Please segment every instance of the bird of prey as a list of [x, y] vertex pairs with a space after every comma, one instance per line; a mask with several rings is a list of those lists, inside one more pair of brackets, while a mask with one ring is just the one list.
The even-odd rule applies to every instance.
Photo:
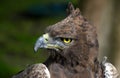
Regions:
[[[36, 65], [34, 65], [29, 67], [21, 73], [18, 74], [13, 77], [14, 78], [55, 78], [114, 78], [112, 76], [108, 77], [105, 77], [108, 75], [104, 74], [108, 72], [105, 72], [107, 68], [106, 67], [106, 62], [105, 62], [101, 64], [98, 60], [98, 48], [99, 48], [96, 31], [96, 28], [92, 25], [82, 16], [80, 11], [79, 8], [74, 9], [73, 5], [70, 2], [69, 4], [68, 13], [69, 13], [68, 17], [67, 17], [63, 20], [55, 24], [50, 26], [45, 30], [45, 35], [44, 33], [41, 37], [40, 36], [36, 42], [34, 49], [36, 52], [39, 48], [43, 48], [47, 50], [50, 55], [46, 61], [41, 65], [42, 64], [38, 64], [38, 67], [34, 69], [33, 67]], [[48, 69], [47, 71], [42, 71], [41, 66], [42, 66], [46, 69], [44, 70]], [[42, 75], [45, 75], [48, 74], [46, 77]], [[45, 74], [43, 74], [43, 72], [47, 73]], [[114, 77], [115, 78], [118, 78], [116, 77], [114, 75]], [[26, 73], [25, 75], [22, 73]]]

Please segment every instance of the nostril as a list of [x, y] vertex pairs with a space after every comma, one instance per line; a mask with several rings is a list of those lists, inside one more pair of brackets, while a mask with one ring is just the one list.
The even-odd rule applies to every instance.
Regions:
[[47, 37], [45, 40], [48, 41]]

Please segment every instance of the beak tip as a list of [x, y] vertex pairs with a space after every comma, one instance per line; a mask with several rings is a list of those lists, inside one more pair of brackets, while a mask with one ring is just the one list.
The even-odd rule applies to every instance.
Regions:
[[34, 52], [37, 52], [38, 49], [39, 48], [35, 46], [34, 48]]
[[39, 48], [44, 48], [45, 44], [44, 42], [44, 38], [42, 37], [40, 37], [36, 42], [34, 48], [34, 50], [36, 53]]

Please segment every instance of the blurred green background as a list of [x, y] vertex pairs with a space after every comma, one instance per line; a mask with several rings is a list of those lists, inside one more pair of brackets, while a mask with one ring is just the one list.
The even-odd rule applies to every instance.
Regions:
[[[43, 62], [48, 57], [48, 53], [42, 50], [38, 50], [40, 51], [36, 53], [34, 53], [33, 47], [34, 49], [35, 40], [36, 42], [37, 38], [43, 34], [46, 27], [55, 23], [63, 19], [67, 16], [66, 11], [67, 6], [68, 2], [72, 2], [75, 6], [80, 8], [83, 15], [92, 23], [97, 27], [98, 31], [98, 35], [100, 46], [100, 57], [102, 57], [105, 55], [109, 57], [109, 60], [118, 67], [120, 63], [117, 61], [115, 61], [120, 59], [118, 55], [120, 55], [119, 45], [118, 43], [120, 38], [118, 36], [120, 32], [119, 31], [119, 23], [114, 20], [111, 19], [117, 17], [116, 20], [119, 19], [119, 11], [116, 12], [115, 9], [119, 7], [118, 3], [117, 5], [118, 0], [112, 0], [108, 2], [107, 1], [109, 0], [101, 0], [101, 2], [98, 0], [90, 0], [92, 1], [86, 0], [1, 0], [0, 3], [0, 77], [3, 78], [9, 78], [26, 67], [31, 64]], [[114, 23], [116, 26], [118, 27], [114, 27]], [[118, 31], [117, 33], [116, 35], [116, 31]], [[117, 13], [118, 15], [115, 14]], [[112, 18], [111, 16], [112, 13]]]

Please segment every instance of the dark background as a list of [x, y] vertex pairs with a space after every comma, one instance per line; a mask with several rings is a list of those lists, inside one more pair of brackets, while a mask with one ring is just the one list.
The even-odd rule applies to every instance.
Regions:
[[117, 60], [120, 60], [120, 22], [119, 24], [120, 18], [120, 7], [119, 5], [120, 1], [118, 0], [68, 0], [1, 0], [0, 3], [0, 77], [3, 78], [9, 78], [13, 75], [22, 70], [29, 65], [36, 63], [40, 63], [44, 61], [48, 57], [48, 53], [42, 50], [39, 50], [36, 54], [33, 49], [35, 42], [39, 36], [43, 34], [46, 27], [55, 23], [63, 19], [67, 16], [66, 12], [67, 4], [71, 1], [74, 5], [75, 7], [79, 7], [81, 11], [81, 12], [91, 23], [97, 27], [98, 37], [100, 45], [100, 52], [99, 50], [100, 55], [100, 59], [104, 56], [108, 56], [109, 61], [113, 63], [116, 67], [120, 69], [120, 62]]

